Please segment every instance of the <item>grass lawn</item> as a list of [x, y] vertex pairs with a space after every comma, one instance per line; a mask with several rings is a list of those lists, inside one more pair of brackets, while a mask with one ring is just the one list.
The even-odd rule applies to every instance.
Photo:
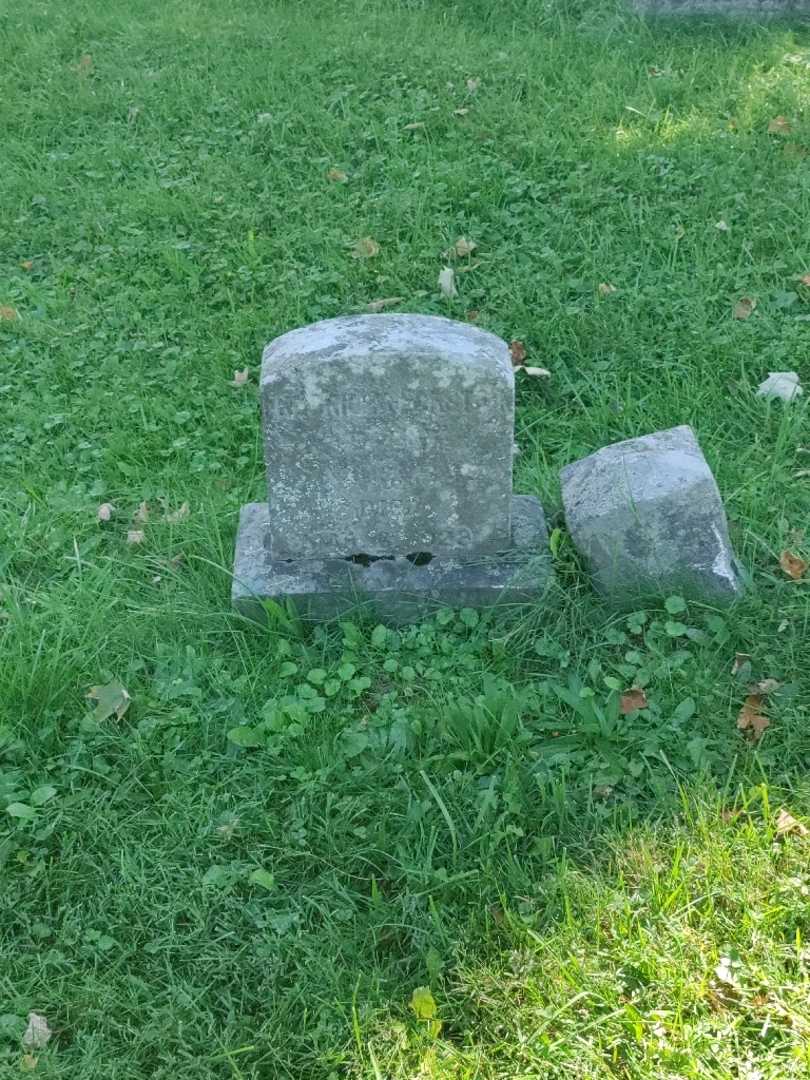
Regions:
[[[810, 590], [779, 569], [782, 550], [810, 559], [810, 427], [806, 402], [765, 402], [753, 392], [770, 370], [795, 370], [810, 383], [810, 162], [810, 27], [645, 23], [611, 0], [288, 0], [7, 0], [0, 13], [0, 928], [0, 1077], [126, 1080], [429, 1080], [807, 1077], [810, 1067], [810, 843], [799, 824], [810, 811]], [[520, 341], [551, 379], [518, 376], [517, 491], [538, 493], [559, 528], [558, 467], [608, 442], [684, 422], [693, 424], [726, 499], [735, 544], [752, 580], [746, 599], [726, 614], [670, 597], [648, 611], [613, 615], [595, 598], [563, 532], [557, 534], [558, 589], [545, 607], [488, 616], [448, 612], [399, 634], [356, 621], [307, 631], [283, 618], [263, 631], [230, 615], [228, 578], [239, 506], [264, 492], [256, 383], [261, 346], [285, 329], [394, 297], [396, 310], [448, 314]], [[769, 726], [755, 743], [736, 727], [749, 684], [769, 677], [781, 685], [765, 702]], [[446, 250], [462, 235], [479, 246], [455, 259], [459, 297], [446, 301], [436, 286]], [[54, 1033], [45, 1047], [24, 1045], [28, 1012], [43, 1014]], [[618, 691], [644, 686], [647, 708], [621, 716]], [[87, 693], [118, 681], [132, 701], [114, 690], [102, 720]], [[379, 253], [354, 258], [353, 244], [370, 236]], [[731, 317], [742, 297], [758, 301], [748, 319]]]

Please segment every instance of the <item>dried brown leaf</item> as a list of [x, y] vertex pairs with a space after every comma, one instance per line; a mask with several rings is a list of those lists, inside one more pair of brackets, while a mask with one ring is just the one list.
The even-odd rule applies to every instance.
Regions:
[[802, 275], [800, 279], [799, 279], [801, 284], [810, 287], [810, 273]]
[[353, 258], [362, 259], [372, 258], [378, 255], [380, 251], [380, 246], [370, 235], [357, 240], [351, 248], [351, 254]]
[[20, 265], [23, 270], [27, 271], [31, 271], [34, 265], [33, 260], [29, 259], [21, 261]]
[[747, 320], [751, 315], [757, 306], [757, 302], [756, 298], [746, 297], [742, 297], [735, 305], [733, 309], [733, 318], [740, 320]]
[[782, 570], [795, 581], [801, 580], [804, 576], [808, 569], [808, 562], [803, 559], [792, 552], [788, 550], [784, 550], [780, 556], [779, 563]]
[[348, 177], [345, 171], [336, 168], [330, 168], [327, 173], [327, 179], [332, 182], [339, 183], [347, 181]]
[[369, 302], [366, 306], [366, 310], [373, 313], [378, 313], [387, 308], [395, 306], [401, 303], [405, 299], [402, 297], [389, 297]]
[[470, 256], [477, 247], [477, 243], [462, 236], [457, 239], [452, 249], [458, 257], [463, 257]]
[[113, 680], [109, 684], [92, 687], [88, 693], [87, 698], [96, 702], [93, 717], [100, 722], [114, 716], [118, 719], [123, 718], [131, 703], [131, 697], [126, 688], [117, 680]]
[[527, 351], [523, 342], [516, 339], [510, 342], [509, 349], [513, 366], [518, 366], [523, 364], [527, 356]]
[[797, 835], [803, 837], [810, 835], [810, 831], [803, 823], [799, 821], [783, 808], [778, 811], [775, 829], [776, 835], [780, 837], [788, 835]]
[[51, 1038], [53, 1033], [46, 1018], [42, 1015], [33, 1011], [28, 1014], [28, 1024], [22, 1038], [23, 1046], [29, 1050], [36, 1050], [43, 1049]]
[[785, 116], [779, 115], [771, 120], [768, 125], [768, 133], [782, 135], [790, 133], [791, 129], [791, 124]]
[[633, 687], [622, 693], [620, 700], [620, 711], [624, 716], [648, 706], [647, 698], [643, 689], [637, 687]]
[[614, 293], [618, 290], [616, 288], [612, 283], [603, 282], [598, 285], [598, 291], [601, 296], [605, 297]]
[[237, 388], [245, 386], [249, 380], [249, 369], [247, 367], [241, 370], [235, 370], [233, 379], [230, 383], [230, 385]]
[[778, 680], [771, 678], [767, 678], [749, 686], [750, 693], [759, 695], [766, 696], [774, 692], [780, 688], [781, 684]]
[[758, 741], [765, 730], [769, 725], [769, 720], [762, 710], [764, 705], [763, 696], [758, 694], [750, 694], [746, 698], [738, 716], [737, 725], [740, 730], [746, 732], [753, 741]]
[[440, 291], [445, 298], [450, 299], [455, 298], [458, 294], [455, 282], [455, 271], [450, 267], [445, 267], [440, 271], [438, 279], [438, 284]]
[[165, 515], [165, 520], [167, 524], [177, 524], [187, 519], [190, 514], [190, 507], [188, 502], [185, 502], [176, 510]]
[[466, 316], [467, 321], [472, 322], [476, 322], [480, 315], [480, 309], [470, 309], [466, 312]]
[[101, 522], [109, 522], [115, 510], [114, 504], [107, 502], [100, 505], [97, 509], [97, 520]]
[[74, 68], [78, 74], [82, 76], [87, 76], [93, 71], [93, 62], [91, 54], [83, 54]]
[[31, 1072], [36, 1069], [39, 1061], [38, 1057], [29, 1053], [27, 1053], [22, 1056], [20, 1063], [20, 1069], [24, 1072]]
[[735, 675], [746, 665], [750, 665], [752, 658], [751, 654], [736, 653], [731, 673]]
[[0, 305], [0, 319], [8, 320], [10, 321], [18, 318], [18, 312], [14, 307], [6, 305]]
[[500, 926], [504, 924], [506, 920], [506, 917], [502, 907], [498, 904], [492, 904], [489, 908], [490, 915], [495, 923]]

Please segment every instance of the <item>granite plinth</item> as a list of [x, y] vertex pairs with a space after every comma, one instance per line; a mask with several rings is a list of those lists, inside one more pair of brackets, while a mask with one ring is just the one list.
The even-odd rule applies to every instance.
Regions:
[[541, 505], [534, 496], [513, 496], [511, 507], [511, 543], [502, 551], [486, 555], [436, 554], [425, 552], [355, 561], [350, 558], [280, 559], [271, 550], [272, 523], [270, 511], [266, 503], [250, 503], [242, 508], [237, 539], [231, 601], [238, 613], [257, 622], [266, 622], [265, 600], [284, 605], [289, 600], [303, 619], [328, 620], [358, 609], [376, 620], [392, 624], [415, 622], [437, 608], [480, 608], [535, 601], [544, 595], [553, 578], [546, 523]]

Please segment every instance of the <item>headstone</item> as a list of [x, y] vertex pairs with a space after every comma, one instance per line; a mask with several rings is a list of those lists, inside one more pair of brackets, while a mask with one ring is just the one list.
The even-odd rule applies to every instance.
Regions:
[[635, 9], [652, 14], [687, 15], [691, 14], [738, 15], [764, 16], [777, 14], [790, 15], [810, 15], [810, 0], [635, 0]]
[[305, 616], [327, 619], [361, 603], [378, 618], [396, 622], [411, 621], [433, 606], [477, 606], [535, 598], [543, 593], [551, 574], [542, 509], [536, 498], [512, 495], [514, 376], [507, 345], [492, 334], [444, 318], [416, 315], [368, 315], [332, 319], [284, 334], [265, 349], [260, 380], [269, 500], [243, 507], [234, 570], [233, 603], [243, 614], [261, 618], [264, 600], [293, 601]]
[[680, 593], [712, 603], [730, 602], [742, 593], [739, 568], [730, 543], [726, 517], [717, 485], [691, 428], [682, 426], [610, 445], [564, 468], [561, 473], [562, 494], [568, 530], [576, 547], [590, 567], [597, 590], [621, 607], [644, 599]]

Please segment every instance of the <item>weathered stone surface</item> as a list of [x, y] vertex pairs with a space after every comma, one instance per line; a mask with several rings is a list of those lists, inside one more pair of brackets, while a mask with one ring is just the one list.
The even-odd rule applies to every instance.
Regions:
[[738, 567], [729, 539], [726, 516], [715, 480], [690, 427], [682, 426], [607, 446], [586, 458], [564, 468], [561, 473], [562, 493], [568, 529], [576, 546], [590, 566], [597, 589], [618, 604], [633, 604], [640, 599], [680, 592], [715, 604], [733, 600], [742, 590]]
[[403, 556], [376, 559], [366, 565], [343, 558], [279, 561], [271, 551], [272, 517], [265, 503], [251, 503], [242, 508], [237, 544], [232, 589], [232, 604], [239, 613], [260, 623], [267, 619], [263, 601], [269, 599], [282, 604], [289, 599], [304, 618], [318, 620], [333, 618], [358, 608], [377, 620], [395, 624], [415, 621], [439, 607], [482, 607], [520, 603], [541, 599], [553, 579], [544, 515], [538, 500], [531, 496], [513, 496], [511, 500], [511, 534], [502, 553], [470, 555], [437, 555], [423, 563], [426, 553], [412, 561]]
[[362, 555], [373, 556], [494, 552], [508, 546], [510, 534], [514, 392], [514, 375], [507, 347], [500, 338], [465, 324], [431, 316], [385, 314], [334, 318], [286, 334], [270, 343], [264, 352], [261, 385], [273, 555], [275, 559]]
[[636, 8], [641, 11], [656, 14], [684, 15], [689, 14], [745, 15], [760, 16], [782, 14], [799, 14], [810, 15], [810, 0], [634, 0]]

